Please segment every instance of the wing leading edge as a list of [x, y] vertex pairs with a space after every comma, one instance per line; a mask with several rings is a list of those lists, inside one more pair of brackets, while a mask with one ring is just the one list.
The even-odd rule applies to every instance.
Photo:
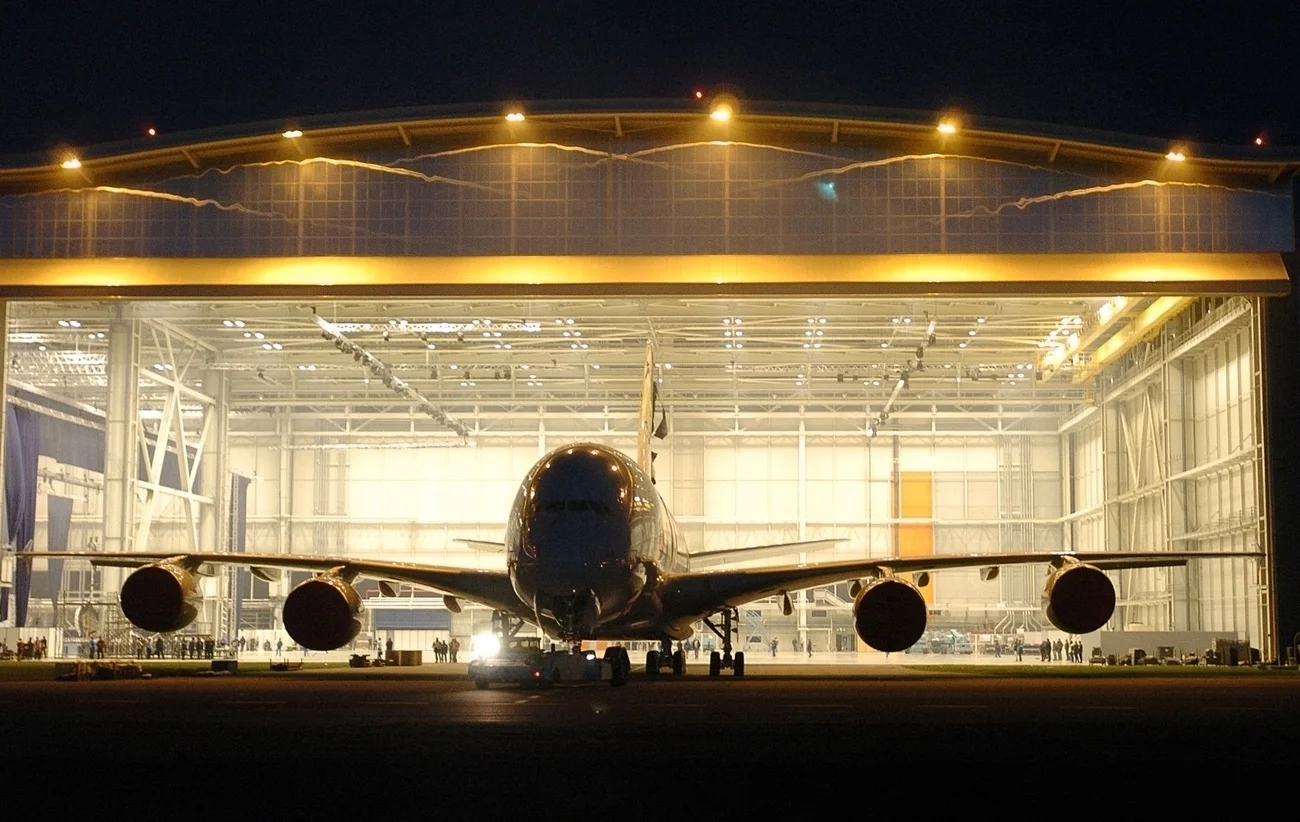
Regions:
[[341, 569], [341, 573], [367, 577], [382, 582], [401, 582], [419, 585], [439, 592], [479, 603], [497, 610], [517, 613], [521, 607], [506, 571], [468, 569], [340, 557], [310, 557], [286, 555], [169, 552], [107, 555], [84, 552], [34, 552], [26, 555], [35, 558], [59, 558], [88, 560], [93, 565], [137, 568], [154, 563], [172, 560], [196, 569], [206, 565], [236, 565], [259, 569], [277, 568], [323, 572]]

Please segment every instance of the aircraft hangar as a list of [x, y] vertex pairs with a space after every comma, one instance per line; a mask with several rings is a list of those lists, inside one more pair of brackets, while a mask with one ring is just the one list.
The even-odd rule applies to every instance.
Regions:
[[[657, 386], [656, 484], [694, 551], [819, 539], [843, 540], [830, 550], [749, 560], [751, 565], [932, 554], [1074, 551], [1241, 551], [1242, 557], [1109, 572], [1118, 604], [1105, 632], [1239, 639], [1277, 658], [1268, 462], [1265, 302], [1290, 288], [1279, 253], [1293, 249], [1291, 157], [1011, 122], [862, 109], [731, 100], [701, 103], [619, 101], [385, 111], [235, 127], [7, 160], [0, 165], [0, 296], [4, 301], [6, 552], [0, 571], [0, 620], [8, 637], [55, 634], [72, 654], [89, 632], [131, 642], [116, 602], [125, 570], [23, 556], [47, 550], [294, 553], [492, 568], [518, 482], [539, 455], [565, 442], [596, 441], [634, 452], [643, 359], [652, 346]], [[942, 571], [920, 579], [933, 640], [983, 655], [991, 638], [1059, 636], [1041, 612], [1042, 566]], [[854, 634], [850, 583], [794, 594], [790, 614], [773, 598], [741, 609], [743, 644], [812, 649], [847, 662], [871, 656]], [[188, 631], [218, 638], [283, 636], [279, 607], [306, 574], [229, 569], [203, 578], [204, 605]], [[469, 605], [454, 613], [435, 592], [362, 584], [368, 632], [426, 649], [433, 637], [469, 637], [489, 627], [491, 612]]]

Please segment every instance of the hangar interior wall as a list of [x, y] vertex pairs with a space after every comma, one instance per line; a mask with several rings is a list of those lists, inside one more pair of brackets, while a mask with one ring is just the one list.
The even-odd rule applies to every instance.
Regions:
[[[721, 420], [711, 413], [673, 413], [671, 435], [658, 446], [658, 482], [693, 551], [832, 537], [848, 540], [834, 551], [803, 557], [808, 560], [894, 556], [904, 527], [929, 524], [936, 553], [1078, 550], [1265, 550], [1259, 301], [1206, 301], [1093, 380], [1092, 400], [1040, 430], [1003, 418], [980, 430], [944, 431], [940, 422], [868, 438], [857, 424], [809, 432], [804, 410]], [[521, 427], [479, 430], [475, 447], [380, 447], [319, 416], [227, 416], [220, 396], [137, 421], [138, 430], [166, 440], [174, 457], [178, 439], [211, 456], [202, 471], [216, 470], [211, 423], [224, 430], [223, 471], [249, 477], [248, 551], [361, 556], [493, 568], [501, 557], [467, 548], [455, 538], [499, 540], [518, 481], [537, 457], [550, 447], [594, 436], [584, 415], [549, 414]], [[1234, 632], [1257, 642], [1265, 628], [1263, 570], [1254, 560], [1204, 560], [1189, 567], [1112, 571], [1119, 599], [1113, 628]], [[976, 570], [936, 573], [930, 591], [933, 625], [1004, 631], [1048, 628], [1038, 606], [1043, 570], [1027, 566], [1006, 568], [995, 581], [981, 581]], [[135, 476], [125, 527], [135, 550], [187, 550], [220, 546], [212, 499], [158, 491], [157, 483]], [[36, 547], [46, 539], [44, 497], [59, 495], [74, 499], [71, 549], [102, 547], [114, 522], [104, 494], [111, 476], [41, 456]], [[35, 564], [33, 613], [37, 622], [73, 626], [81, 605], [113, 601], [122, 574], [69, 562], [55, 594], [43, 561]], [[783, 622], [773, 602], [749, 609], [750, 632], [841, 630], [850, 620], [845, 585], [809, 594], [796, 615]], [[229, 575], [204, 581], [210, 604], [198, 629], [215, 633], [231, 630]], [[274, 624], [274, 608], [301, 574], [277, 583], [253, 583], [243, 618]], [[903, 475], [929, 483], [933, 513], [925, 518], [899, 505]], [[605, 421], [602, 442], [634, 451], [626, 414]]]

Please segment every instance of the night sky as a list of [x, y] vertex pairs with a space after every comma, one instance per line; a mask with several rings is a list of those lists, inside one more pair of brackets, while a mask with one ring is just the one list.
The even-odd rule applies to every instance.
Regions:
[[1247, 145], [1262, 131], [1272, 143], [1300, 146], [1300, 73], [1296, 69], [1300, 15], [1268, 15], [1283, 4], [1099, 4], [1106, 12], [1071, 18], [1060, 4], [961, 2], [745, 4], [592, 2], [524, 3], [158, 2], [139, 0], [127, 3], [6, 3], [0, 22], [0, 154], [32, 152], [61, 142], [83, 145], [140, 136], [149, 124], [167, 132], [264, 120], [401, 106], [507, 100], [686, 97], [695, 89], [731, 83], [751, 99], [854, 104], [924, 110], [956, 107], [972, 113], [1162, 137]]
[[[713, 3], [565, 2], [561, 3], [219, 2], [137, 1], [124, 3], [6, 2], [0, 19], [0, 156], [143, 137], [150, 125], [165, 133], [259, 121], [405, 106], [506, 101], [614, 98], [683, 98], [727, 84], [749, 99], [850, 104], [1003, 117], [1146, 136], [1247, 147], [1260, 135], [1271, 145], [1300, 148], [1300, 15], [1278, 3], [1076, 4], [1101, 11], [1070, 15], [1062, 5], [1001, 2]], [[1294, 297], [1271, 305], [1273, 459], [1282, 466], [1300, 465], [1300, 370], [1294, 364], [1300, 330]], [[1283, 637], [1300, 630], [1300, 559], [1292, 535], [1300, 532], [1294, 480], [1275, 483]]]

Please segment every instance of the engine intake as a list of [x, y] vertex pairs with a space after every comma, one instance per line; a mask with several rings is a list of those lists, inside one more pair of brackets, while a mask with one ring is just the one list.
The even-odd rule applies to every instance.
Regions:
[[176, 631], [190, 624], [197, 616], [201, 597], [194, 574], [167, 561], [144, 566], [132, 572], [123, 583], [120, 593], [120, 603], [124, 614], [131, 623], [146, 631], [160, 633]]
[[283, 620], [285, 629], [298, 644], [307, 649], [323, 651], [339, 648], [351, 641], [361, 630], [360, 614], [362, 609], [360, 596], [350, 584], [335, 574], [322, 574], [301, 583], [287, 596], [283, 608]]
[[1055, 627], [1068, 634], [1085, 634], [1099, 629], [1107, 623], [1114, 612], [1116, 602], [1115, 589], [1106, 574], [1094, 566], [1081, 563], [1074, 563], [1063, 567], [1050, 575], [1041, 599], [1046, 616]]
[[887, 577], [875, 581], [860, 590], [854, 601], [854, 622], [857, 635], [869, 646], [882, 652], [900, 652], [914, 645], [923, 634], [927, 623], [927, 608], [923, 596], [914, 585], [896, 577]]

